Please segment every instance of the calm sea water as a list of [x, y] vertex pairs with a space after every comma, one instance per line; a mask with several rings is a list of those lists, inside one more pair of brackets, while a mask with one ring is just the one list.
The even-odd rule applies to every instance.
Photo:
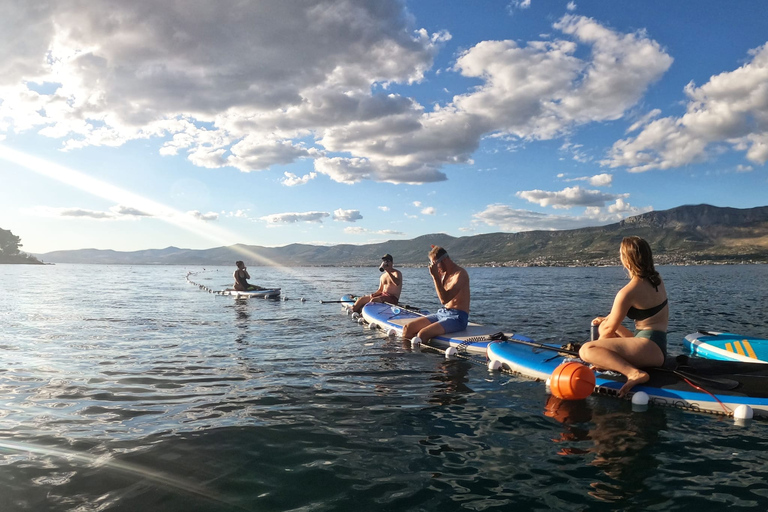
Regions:
[[[0, 511], [285, 511], [680, 510], [767, 509], [768, 500], [768, 421], [737, 427], [728, 419], [657, 407], [636, 414], [627, 402], [602, 396], [567, 404], [550, 399], [542, 384], [488, 371], [483, 365], [410, 348], [357, 325], [337, 305], [318, 302], [376, 289], [379, 272], [374, 268], [250, 268], [254, 283], [282, 286], [287, 301], [236, 298], [210, 295], [184, 281], [188, 271], [200, 272], [191, 279], [217, 290], [230, 284], [232, 268], [61, 265], [0, 267]], [[609, 310], [614, 293], [627, 281], [619, 268], [471, 268], [473, 320], [548, 342], [584, 341], [590, 319]], [[768, 266], [719, 266], [711, 267], [662, 267], [671, 303], [670, 350], [679, 349], [683, 335], [701, 328], [729, 330], [768, 338]], [[403, 301], [434, 309], [437, 301], [426, 269], [406, 269]]]

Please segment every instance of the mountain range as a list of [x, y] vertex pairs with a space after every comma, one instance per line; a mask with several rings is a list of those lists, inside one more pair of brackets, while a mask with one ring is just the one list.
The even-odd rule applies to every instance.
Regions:
[[651, 212], [628, 218], [610, 225], [558, 231], [531, 231], [516, 233], [493, 233], [462, 237], [454, 237], [444, 234], [428, 234], [409, 240], [392, 240], [376, 244], [320, 246], [303, 244], [292, 244], [280, 247], [267, 247], [240, 244], [203, 250], [184, 249], [173, 247], [127, 252], [91, 249], [58, 251], [35, 255], [48, 263], [224, 265], [233, 265], [235, 260], [243, 260], [250, 266], [269, 264], [291, 266], [360, 266], [377, 264], [384, 253], [393, 254], [396, 264], [405, 265], [425, 264], [431, 244], [446, 247], [453, 260], [462, 265], [546, 266], [618, 264], [619, 243], [624, 236], [639, 235], [650, 243], [657, 264], [685, 264], [731, 262], [768, 262], [768, 206], [744, 209], [720, 207], [703, 204], [682, 206], [667, 210]]

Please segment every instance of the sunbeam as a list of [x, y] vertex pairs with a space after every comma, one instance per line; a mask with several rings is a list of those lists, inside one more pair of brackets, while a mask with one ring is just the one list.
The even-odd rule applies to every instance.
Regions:
[[126, 474], [135, 476], [142, 480], [147, 480], [160, 487], [170, 488], [203, 498], [215, 502], [222, 503], [241, 510], [246, 510], [238, 505], [234, 504], [199, 484], [192, 483], [170, 475], [135, 464], [115, 460], [109, 455], [94, 456], [90, 454], [46, 446], [42, 446], [29, 443], [20, 443], [3, 439], [0, 443], [0, 449], [20, 453], [26, 453], [59, 458], [71, 461], [76, 461], [94, 467], [105, 467]]
[[238, 235], [220, 227], [214, 226], [160, 203], [89, 176], [81, 172], [23, 152], [0, 145], [0, 158], [34, 172], [104, 199], [134, 208], [175, 226], [203, 237], [218, 245], [229, 246], [234, 251], [263, 265], [279, 267], [284, 267], [282, 264], [255, 252], [235, 245]]

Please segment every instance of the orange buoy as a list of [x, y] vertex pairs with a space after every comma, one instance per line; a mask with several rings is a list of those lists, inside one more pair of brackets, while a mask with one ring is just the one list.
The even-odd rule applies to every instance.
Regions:
[[559, 398], [567, 400], [578, 400], [583, 399], [590, 395], [594, 389], [595, 385], [595, 375], [586, 365], [571, 361], [559, 365], [553, 372], [550, 379], [550, 387], [552, 394]]

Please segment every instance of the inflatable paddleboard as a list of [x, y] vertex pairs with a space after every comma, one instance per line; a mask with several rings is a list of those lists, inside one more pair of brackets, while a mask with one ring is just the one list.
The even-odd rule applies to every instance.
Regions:
[[[765, 364], [728, 361], [718, 361], [684, 356], [668, 357], [663, 367], [647, 370], [651, 377], [650, 381], [633, 387], [630, 394], [642, 391], [648, 394], [650, 403], [671, 406], [690, 410], [731, 416], [739, 405], [751, 406], [755, 416], [768, 417], [768, 368]], [[487, 344], [487, 356], [489, 360], [499, 362], [504, 370], [536, 380], [546, 381], [561, 363], [576, 359], [571, 355], [562, 355], [558, 352], [559, 346], [555, 345], [534, 343], [529, 345], [512, 341], [500, 341]], [[595, 393], [616, 395], [626, 381], [625, 377], [615, 372], [595, 372]]]
[[754, 338], [737, 334], [728, 333], [700, 331], [686, 336], [683, 343], [684, 349], [692, 355], [704, 358], [718, 360], [768, 363], [768, 339]]
[[226, 289], [218, 293], [221, 295], [226, 295], [239, 297], [260, 298], [276, 298], [280, 296], [281, 292], [281, 288], [273, 288], [271, 289], [254, 290], [244, 291], [239, 291], [231, 289]]
[[[425, 344], [435, 348], [445, 349], [451, 347], [455, 347], [458, 353], [485, 354], [488, 343], [502, 334], [507, 337], [527, 341], [534, 341], [529, 338], [511, 333], [501, 333], [496, 329], [470, 322], [465, 330], [440, 335], [430, 340], [424, 340]], [[362, 310], [362, 315], [366, 322], [376, 325], [387, 332], [391, 329], [395, 331], [396, 335], [402, 336], [403, 326], [417, 318], [430, 314], [425, 310], [416, 310], [383, 303], [367, 303]]]

